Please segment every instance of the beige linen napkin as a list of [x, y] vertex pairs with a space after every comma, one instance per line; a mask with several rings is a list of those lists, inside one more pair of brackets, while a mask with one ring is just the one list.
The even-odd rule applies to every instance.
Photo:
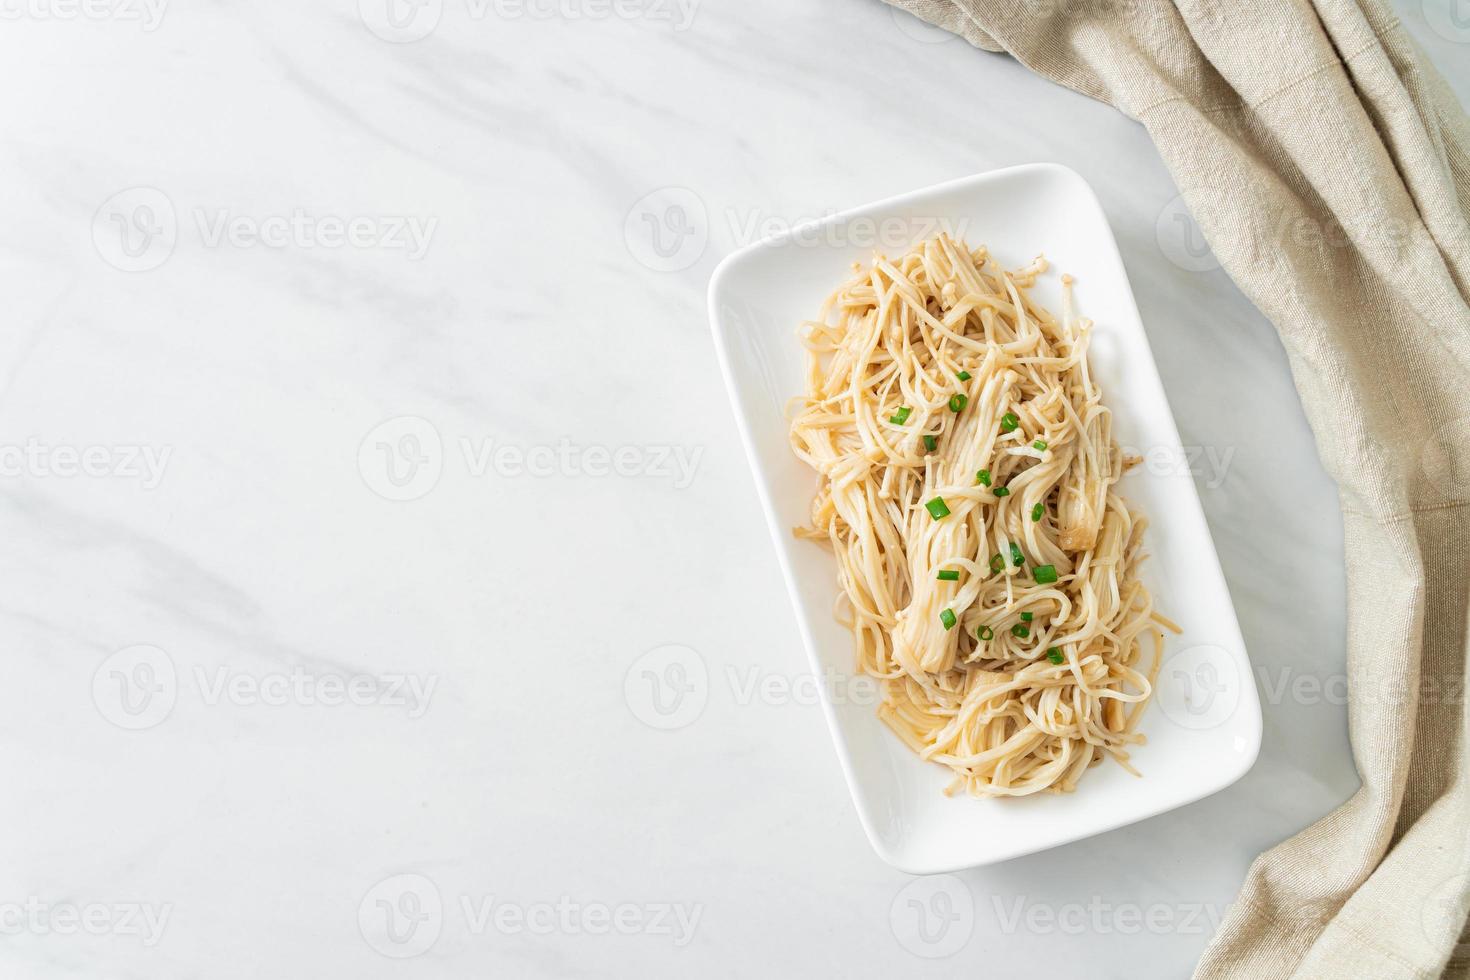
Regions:
[[1470, 797], [1467, 793], [1466, 635], [1470, 580], [1470, 125], [1445, 85], [1380, 0], [888, 0], [991, 51], [1007, 51], [1035, 72], [1114, 106], [1145, 125], [1225, 269], [1279, 330], [1324, 463], [1340, 487], [1346, 539], [1351, 739], [1363, 788], [1337, 811], [1257, 859], [1233, 908], [1198, 968], [1196, 978], [1385, 980], [1470, 975], [1470, 943], [1460, 940], [1470, 888]]

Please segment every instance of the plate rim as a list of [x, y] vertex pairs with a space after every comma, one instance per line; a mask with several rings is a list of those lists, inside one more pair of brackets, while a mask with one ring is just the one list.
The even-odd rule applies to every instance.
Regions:
[[[884, 198], [773, 232], [728, 254], [717, 265], [708, 282], [707, 301], [716, 355], [732, 410], [810, 668], [819, 675], [824, 666], [817, 658], [816, 643], [804, 603], [799, 598], [795, 572], [780, 541], [782, 525], [771, 492], [771, 483], [757, 452], [754, 435], [747, 422], [741, 385], [737, 383], [729, 356], [733, 329], [725, 323], [720, 310], [724, 283], [733, 270], [754, 255], [787, 243], [797, 235], [913, 203], [922, 198], [1029, 173], [1052, 173], [1074, 182], [1086, 196], [1104, 233], [1102, 243], [1119, 269], [1125, 310], [1138, 323], [1142, 340], [1167, 413], [1167, 423], [1175, 444], [1180, 444], [1178, 428], [1114, 232], [1094, 188], [1080, 173], [1062, 163], [1039, 161], [979, 172]], [[828, 690], [819, 684], [819, 701], [854, 807], [871, 847], [882, 860], [899, 870], [919, 876], [992, 865], [1063, 846], [1133, 825], [1194, 803], [1225, 790], [1245, 776], [1258, 760], [1263, 740], [1263, 719], [1253, 672], [1248, 670], [1235, 711], [1248, 711], [1245, 734], [1250, 744], [1236, 756], [1238, 764], [1197, 792], [1186, 793], [1163, 804], [1127, 812], [1071, 835], [1053, 836], [975, 860], [966, 857], [936, 862], [912, 861], [895, 851], [873, 825], [865, 795], [860, 792], [852, 757]], [[1240, 630], [1235, 605], [1195, 483], [1190, 479], [1187, 497], [1199, 513], [1225, 593], [1230, 620], [1241, 656], [1249, 668], [1252, 661]]]

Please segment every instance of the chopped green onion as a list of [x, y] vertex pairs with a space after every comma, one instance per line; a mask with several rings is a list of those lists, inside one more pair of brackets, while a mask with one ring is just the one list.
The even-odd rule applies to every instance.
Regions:
[[983, 641], [988, 641], [994, 638], [994, 631], [989, 625], [983, 626], [977, 631], [978, 638]]
[[926, 450], [932, 452], [937, 448], [937, 438], [931, 434], [924, 434], [923, 440]]
[[977, 472], [976, 482], [981, 485], [990, 486], [991, 484], [991, 472], [987, 469], [982, 469]]
[[1035, 440], [1032, 445], [1033, 448], [1039, 451], [1045, 451], [1048, 447], [1048, 442], [1041, 440]]
[[942, 497], [936, 497], [926, 503], [925, 506], [933, 519], [937, 520], [942, 519], [951, 513]]
[[1017, 624], [1011, 628], [1011, 633], [1018, 638], [1027, 638], [1030, 632], [1029, 627], [1023, 624]]
[[957, 379], [963, 382], [971, 379], [971, 374], [967, 371], [962, 370], [956, 375]]
[[1061, 650], [1056, 647], [1049, 647], [1046, 653], [1047, 658], [1051, 663], [1059, 665], [1063, 663], [1065, 658]]
[[959, 571], [952, 569], [942, 569], [937, 572], [937, 579], [943, 581], [959, 581]]
[[1044, 512], [1044, 505], [1041, 503], [1036, 503], [1032, 509], [1031, 518], [1033, 522], [1039, 522]]
[[1011, 542], [1009, 546], [1012, 563], [1017, 567], [1024, 565], [1024, 556], [1020, 548], [1015, 542]]
[[994, 488], [993, 492], [996, 497], [1004, 497], [1010, 495], [1010, 490], [1005, 486]]
[[1024, 622], [1031, 622], [1035, 616], [1032, 611], [1028, 611], [1020, 613], [1020, 619]]
[[961, 393], [956, 393], [950, 397], [948, 404], [951, 411], [957, 413], [961, 412], [966, 406], [968, 402], [968, 396]]
[[1033, 578], [1037, 583], [1046, 584], [1055, 583], [1058, 579], [1058, 575], [1054, 565], [1042, 565], [1034, 568], [1033, 573]]
[[952, 610], [946, 608], [940, 612], [940, 620], [946, 630], [953, 628], [956, 624], [957, 620], [955, 614]]
[[889, 417], [890, 422], [897, 425], [903, 425], [908, 419], [911, 413], [911, 408], [904, 406], [898, 409], [893, 416]]
[[1008, 433], [1016, 430], [1019, 425], [1019, 420], [1018, 416], [1011, 412], [1007, 412], [1002, 417], [1000, 426], [1003, 431]]
[[1001, 555], [997, 553], [990, 560], [989, 566], [992, 572], [999, 573], [1004, 569], [1004, 562]]

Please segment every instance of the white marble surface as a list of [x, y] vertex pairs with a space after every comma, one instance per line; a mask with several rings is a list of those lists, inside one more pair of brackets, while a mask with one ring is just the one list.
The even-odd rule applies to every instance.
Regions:
[[[1184, 977], [1253, 856], [1323, 814], [1357, 787], [1332, 678], [1342, 670], [1343, 574], [1336, 495], [1317, 459], [1271, 328], [1218, 272], [1191, 257], [1172, 214], [1175, 189], [1138, 126], [1003, 59], [939, 38], [872, 0], [561, 3], [429, 0], [434, 29], [413, 43], [391, 43], [368, 29], [357, 5], [13, 0], [0, 30], [0, 256], [8, 303], [0, 338], [0, 976], [22, 978], [920, 975]], [[1265, 748], [1255, 770], [1232, 789], [1184, 809], [1087, 843], [917, 886], [869, 852], [838, 771], [718, 375], [704, 312], [705, 283], [718, 258], [761, 231], [952, 177], [1029, 160], [1063, 161], [1098, 188], [1122, 247], [1184, 439], [1229, 466], [1200, 472], [1199, 487], [1256, 665], [1266, 714]], [[639, 681], [650, 650], [692, 649], [707, 678], [701, 711], [659, 716]], [[1470, 33], [1416, 0], [1401, 5], [1462, 98], [1470, 96]], [[904, 918], [942, 892], [957, 901], [949, 933], [925, 946]], [[377, 32], [404, 38], [430, 25], [395, 26], [366, 0]]]

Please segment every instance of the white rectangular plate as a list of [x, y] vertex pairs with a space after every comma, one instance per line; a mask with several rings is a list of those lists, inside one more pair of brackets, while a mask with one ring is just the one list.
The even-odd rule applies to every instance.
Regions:
[[[876, 851], [891, 864], [910, 873], [935, 873], [1001, 861], [1105, 832], [1200, 799], [1233, 783], [1256, 759], [1261, 737], [1261, 710], [1234, 611], [1184, 453], [1111, 230], [1093, 191], [1077, 173], [1055, 164], [1032, 164], [966, 178], [863, 207], [752, 245], [730, 256], [717, 268], [710, 285], [711, 317], [721, 364], [813, 670], [823, 683], [823, 705], [860, 819]], [[795, 539], [790, 531], [806, 521], [817, 478], [789, 449], [786, 403], [803, 391], [804, 354], [796, 333], [801, 320], [815, 318], [824, 298], [877, 250], [895, 256], [941, 229], [987, 247], [1004, 268], [1017, 268], [1043, 253], [1052, 265], [1035, 290], [1040, 302], [1060, 311], [1060, 272], [1074, 275], [1078, 313], [1096, 321], [1091, 360], [1121, 446], [1145, 456], [1145, 463], [1123, 479], [1119, 492], [1150, 517], [1144, 578], [1160, 610], [1183, 626], [1183, 636], [1169, 638], [1157, 691], [1141, 727], [1149, 741], [1132, 754], [1140, 779], [1109, 759], [1086, 774], [1075, 793], [992, 800], [944, 796], [948, 770], [919, 760], [876, 716], [874, 699], [851, 682], [855, 661], [851, 636], [832, 616], [838, 589], [834, 558], [823, 545]]]

